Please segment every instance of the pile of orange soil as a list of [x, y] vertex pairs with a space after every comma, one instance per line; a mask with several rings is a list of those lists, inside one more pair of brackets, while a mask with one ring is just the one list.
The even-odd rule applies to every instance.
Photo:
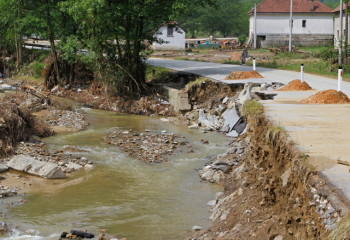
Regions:
[[280, 89], [275, 90], [278, 91], [303, 91], [312, 90], [312, 88], [304, 81], [305, 82], [301, 82], [301, 80], [297, 79], [288, 83], [287, 85]]
[[339, 92], [335, 90], [326, 90], [317, 93], [307, 98], [302, 100], [301, 102], [307, 104], [349, 104], [350, 102], [350, 100], [347, 95], [342, 92]]
[[231, 54], [230, 52], [231, 58], [231, 60], [234, 61], [240, 61], [240, 56], [238, 52], [232, 52]]
[[243, 71], [238, 71], [230, 73], [225, 79], [226, 80], [240, 80], [244, 79], [259, 78], [263, 78], [258, 72], [254, 70], [254, 71], [249, 72]]

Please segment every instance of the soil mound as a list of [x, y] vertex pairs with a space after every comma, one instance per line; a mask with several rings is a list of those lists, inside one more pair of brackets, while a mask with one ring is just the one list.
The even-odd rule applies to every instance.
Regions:
[[301, 80], [297, 79], [288, 83], [287, 85], [280, 89], [275, 90], [278, 91], [303, 91], [312, 90], [312, 88], [304, 81], [305, 82], [301, 82]]
[[347, 95], [342, 92], [339, 92], [335, 90], [326, 90], [317, 93], [307, 98], [302, 100], [301, 102], [307, 104], [349, 104], [350, 102], [350, 100]]
[[243, 71], [236, 71], [229, 74], [225, 79], [226, 80], [239, 80], [246, 79], [259, 78], [263, 78], [258, 72], [254, 70], [254, 71], [249, 72]]

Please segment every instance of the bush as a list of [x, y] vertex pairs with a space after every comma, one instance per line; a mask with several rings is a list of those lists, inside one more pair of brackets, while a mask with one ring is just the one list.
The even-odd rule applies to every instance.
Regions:
[[43, 68], [44, 70], [45, 64], [42, 64], [38, 62], [34, 62], [32, 66], [33, 68], [34, 76], [37, 78], [41, 77], [42, 73]]
[[238, 37], [238, 41], [241, 45], [247, 40], [247, 36], [246, 35], [242, 35]]

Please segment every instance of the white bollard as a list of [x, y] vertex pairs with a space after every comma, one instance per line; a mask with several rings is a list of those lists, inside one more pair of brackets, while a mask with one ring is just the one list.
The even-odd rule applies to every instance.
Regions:
[[342, 77], [343, 71], [341, 66], [339, 66], [338, 75], [338, 91], [341, 91]]
[[304, 64], [301, 64], [301, 81], [303, 84], [304, 80]]
[[256, 61], [254, 57], [253, 59], [253, 71], [257, 70], [256, 69]]

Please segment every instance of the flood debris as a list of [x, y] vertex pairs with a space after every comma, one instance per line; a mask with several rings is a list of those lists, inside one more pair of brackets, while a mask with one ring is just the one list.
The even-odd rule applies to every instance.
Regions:
[[[240, 112], [240, 110], [244, 104], [246, 102], [253, 99], [258, 101], [272, 98], [278, 94], [259, 92], [269, 89], [275, 89], [284, 85], [277, 83], [265, 83], [257, 84], [250, 82], [244, 84], [242, 90], [240, 85], [238, 86], [231, 86], [219, 83], [206, 82], [206, 83], [199, 86], [195, 86], [189, 89], [189, 94], [194, 110], [183, 115], [173, 118], [169, 118], [170, 121], [176, 125], [188, 125], [188, 129], [200, 129], [205, 131], [203, 132], [212, 131], [224, 132], [227, 136], [235, 138], [246, 132], [246, 119]], [[203, 85], [212, 91], [210, 98], [202, 99], [203, 94], [202, 87]], [[222, 89], [217, 89], [216, 86], [222, 86]]]
[[90, 239], [95, 237], [95, 235], [94, 234], [83, 231], [75, 230], [71, 230], [70, 233], [64, 232], [61, 234], [61, 238], [72, 239], [82, 238], [86, 238]]
[[128, 155], [135, 158], [143, 161], [146, 163], [156, 163], [167, 162], [168, 160], [167, 156], [174, 154], [177, 149], [181, 146], [188, 144], [188, 142], [183, 141], [181, 137], [172, 133], [163, 133], [151, 132], [146, 130], [145, 133], [138, 133], [133, 130], [126, 131], [120, 128], [115, 128], [110, 135], [104, 138], [105, 142], [112, 145], [118, 146], [122, 150]]
[[339, 159], [337, 159], [337, 163], [343, 165], [350, 166], [350, 163], [348, 161], [344, 161]]
[[48, 128], [48, 127], [37, 120], [35, 118], [27, 108], [19, 106], [14, 103], [0, 103], [0, 156], [8, 156], [14, 153], [14, 149], [19, 142], [29, 140], [30, 137], [33, 136], [45, 137], [54, 135], [54, 132]]

